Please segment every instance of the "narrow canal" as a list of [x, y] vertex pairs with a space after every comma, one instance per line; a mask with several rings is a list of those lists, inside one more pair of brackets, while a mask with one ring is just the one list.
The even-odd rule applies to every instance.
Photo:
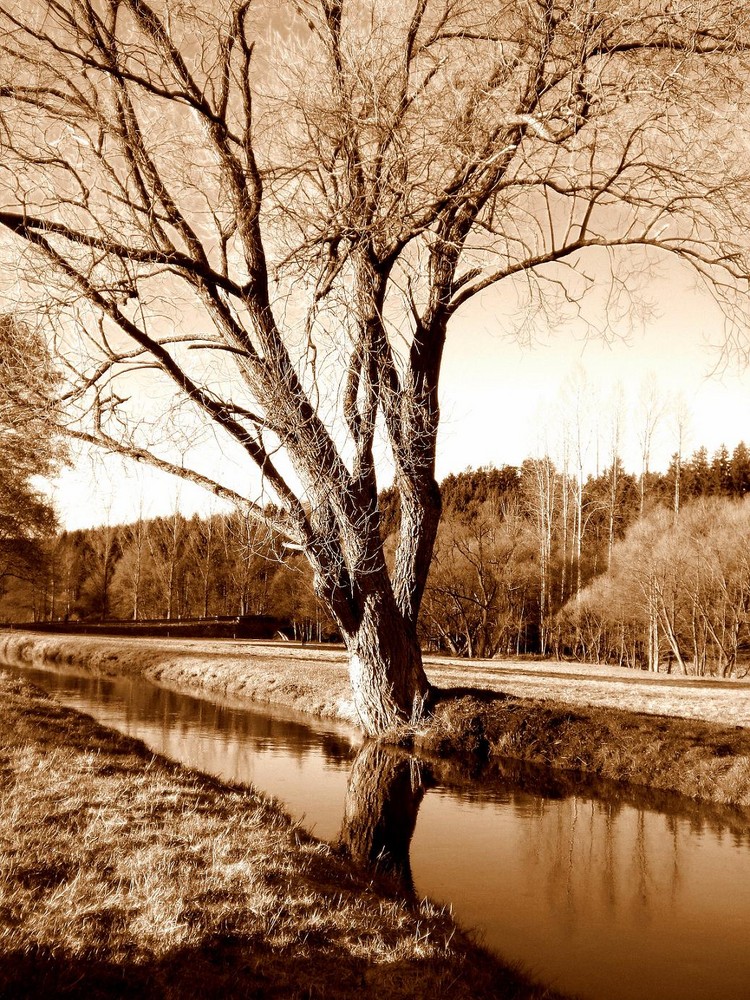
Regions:
[[[395, 796], [385, 808], [404, 828], [377, 833], [368, 843], [379, 851], [377, 837], [395, 837], [397, 864], [399, 839], [405, 854], [399, 873], [418, 893], [452, 906], [456, 919], [506, 960], [520, 962], [543, 982], [590, 1000], [746, 1000], [750, 994], [750, 836], [742, 824], [712, 814], [665, 812], [651, 805], [594, 794], [581, 784], [565, 787], [554, 777], [515, 775], [489, 783], [461, 783], [422, 763], [402, 760], [393, 765]], [[362, 839], [362, 817], [356, 817], [356, 771], [371, 765], [355, 731], [333, 724], [314, 724], [282, 712], [231, 707], [164, 690], [140, 679], [107, 680], [26, 669], [22, 674], [66, 704], [89, 714], [106, 725], [142, 740], [157, 752], [225, 779], [248, 783], [276, 797], [320, 839]]]

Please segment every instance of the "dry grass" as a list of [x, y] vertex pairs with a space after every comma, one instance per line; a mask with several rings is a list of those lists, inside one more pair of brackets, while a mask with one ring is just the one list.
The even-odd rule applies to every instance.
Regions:
[[731, 679], [701, 679], [661, 674], [657, 675], [610, 666], [546, 661], [461, 661], [428, 658], [430, 680], [441, 687], [460, 686], [488, 689], [524, 698], [548, 698], [573, 705], [607, 707], [641, 713], [672, 716], [746, 727], [750, 727], [750, 682]]
[[[460, 753], [497, 758], [501, 756], [577, 770], [612, 780], [663, 789], [713, 802], [750, 805], [750, 683], [733, 681], [699, 681], [676, 677], [654, 676], [613, 668], [544, 662], [460, 661], [427, 657], [427, 671], [434, 684], [484, 696], [481, 704], [473, 700], [439, 710], [427, 733], [418, 737], [423, 752]], [[0, 632], [0, 661], [38, 666], [50, 666], [108, 675], [141, 673], [166, 686], [229, 700], [273, 703], [328, 717], [353, 718], [344, 650], [294, 645], [206, 640], [131, 639]]]
[[0, 997], [272, 997], [285, 998], [414, 997], [497, 998], [543, 996], [470, 943], [456, 929], [449, 916], [426, 903], [413, 907], [387, 896], [328, 847], [307, 836], [272, 803], [252, 791], [228, 787], [153, 756], [140, 743], [112, 733], [0, 673]]
[[[239, 641], [70, 636], [0, 631], [0, 661], [24, 665], [61, 667], [110, 676], [141, 672], [159, 683], [194, 693], [202, 691], [217, 696], [283, 705], [323, 717], [354, 721], [345, 652], [335, 648]], [[545, 661], [469, 661], [427, 656], [426, 667], [431, 682], [443, 688], [457, 686], [484, 689], [532, 699], [549, 698], [580, 706], [599, 706], [750, 727], [750, 683], [730, 680], [698, 681], [673, 676], [651, 675], [617, 668]]]
[[141, 674], [161, 684], [195, 693], [205, 692], [215, 696], [282, 705], [322, 717], [354, 720], [345, 653], [341, 650], [284, 643], [273, 644], [243, 641], [80, 636], [68, 636], [0, 630], [0, 661], [21, 666], [61, 668], [105, 676]]
[[[565, 769], [633, 786], [646, 786], [695, 799], [750, 809], [750, 732], [743, 728], [598, 707], [573, 707], [569, 704], [547, 700], [520, 699], [497, 694], [441, 691], [432, 716], [422, 729], [406, 729], [393, 737], [428, 756], [474, 758], [479, 764], [510, 759], [558, 769]], [[750, 822], [750, 812], [745, 813], [743, 826]]]

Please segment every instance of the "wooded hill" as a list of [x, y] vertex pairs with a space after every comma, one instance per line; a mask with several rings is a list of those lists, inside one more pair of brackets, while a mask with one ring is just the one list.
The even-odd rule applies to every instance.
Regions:
[[[474, 657], [529, 654], [568, 656], [641, 668], [679, 669], [694, 674], [743, 672], [741, 650], [750, 643], [750, 504], [743, 499], [750, 490], [750, 450], [741, 442], [731, 454], [723, 446], [711, 457], [703, 447], [687, 461], [675, 458], [666, 473], [634, 477], [619, 462], [589, 478], [556, 469], [550, 459], [528, 459], [521, 467], [483, 468], [450, 475], [441, 483], [443, 514], [421, 618], [421, 637], [426, 648]], [[237, 513], [187, 518], [176, 511], [172, 516], [58, 534], [39, 544], [22, 577], [6, 577], [0, 613], [7, 620], [94, 620], [264, 614], [291, 619], [296, 636], [312, 639], [332, 637], [335, 628], [315, 597], [307, 564], [279, 540]], [[386, 490], [380, 496], [382, 530], [392, 558], [399, 514], [394, 491]]]

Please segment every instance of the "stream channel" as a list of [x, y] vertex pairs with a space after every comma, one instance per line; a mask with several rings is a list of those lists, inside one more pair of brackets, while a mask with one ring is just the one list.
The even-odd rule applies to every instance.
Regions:
[[[508, 774], [474, 782], [457, 780], [449, 766], [421, 763], [402, 755], [368, 754], [355, 730], [271, 709], [239, 707], [178, 694], [140, 679], [107, 679], [9, 667], [65, 704], [92, 716], [105, 725], [144, 741], [151, 749], [199, 770], [253, 786], [274, 796], [318, 838], [335, 841], [342, 837], [364, 852], [390, 851], [393, 872], [407, 889], [452, 906], [456, 919], [505, 960], [520, 963], [543, 983], [590, 1000], [747, 1000], [750, 996], [750, 835], [746, 821], [731, 812], [633, 796], [614, 787], [594, 789], [578, 779], [508, 765]], [[380, 817], [364, 815], [356, 791], [374, 766], [386, 775], [375, 802], [370, 795], [366, 808]]]

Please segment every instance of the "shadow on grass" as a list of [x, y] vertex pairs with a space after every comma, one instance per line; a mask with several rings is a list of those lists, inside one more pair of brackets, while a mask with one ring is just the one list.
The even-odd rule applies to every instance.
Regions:
[[430, 690], [430, 704], [434, 707], [440, 704], [451, 702], [466, 697], [470, 697], [481, 703], [491, 703], [497, 701], [506, 701], [509, 696], [496, 690], [465, 686], [459, 686], [444, 688], [433, 686]]
[[152, 1000], [170, 998], [177, 1000], [227, 1000], [257, 998], [268, 1000], [294, 1000], [366, 998], [385, 1000], [425, 998], [425, 982], [429, 982], [431, 996], [507, 1000], [560, 999], [558, 994], [531, 987], [511, 970], [469, 970], [466, 983], [460, 969], [446, 965], [442, 982], [436, 988], [434, 959], [372, 965], [363, 960], [354, 964], [350, 953], [340, 954], [328, 946], [323, 954], [302, 957], [292, 949], [273, 953], [259, 941], [253, 944], [224, 938], [207, 942], [203, 948], [176, 950], [160, 960], [115, 964], [93, 956], [83, 957], [40, 949], [27, 953], [11, 953], [0, 956], [0, 997], [16, 1000], [36, 1000], [63, 997], [73, 1000]]
[[[178, 950], [158, 961], [153, 958], [144, 962], [115, 964], [100, 959], [95, 956], [82, 957], [50, 952], [40, 949], [30, 954], [7, 954], [0, 957], [0, 996], [22, 1000], [62, 996], [78, 1000], [92, 1000], [120, 998], [193, 998], [306, 997], [322, 995], [345, 996], [347, 988], [356, 996], [363, 984], [363, 974], [353, 975], [338, 967], [334, 955], [327, 964], [295, 959], [293, 955], [287, 955], [282, 969], [279, 957], [266, 955], [262, 947], [250, 950], [246, 945], [229, 941], [214, 941], [199, 950], [192, 949]], [[334, 978], [336, 993], [329, 989]]]

